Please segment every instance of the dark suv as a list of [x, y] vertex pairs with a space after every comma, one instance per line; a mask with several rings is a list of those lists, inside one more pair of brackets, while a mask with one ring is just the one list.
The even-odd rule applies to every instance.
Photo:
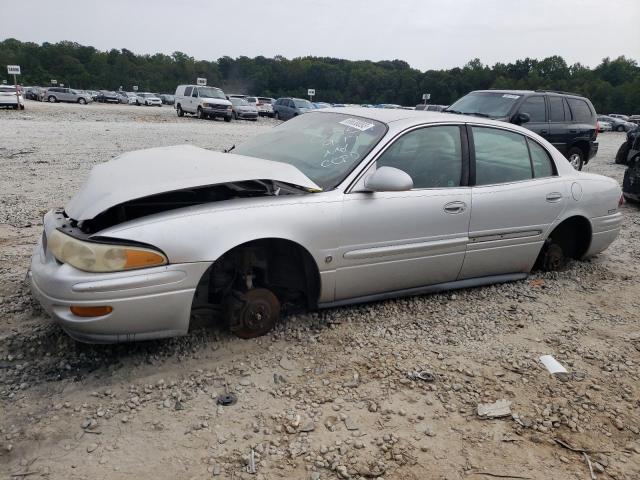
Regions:
[[480, 90], [471, 92], [458, 100], [444, 111], [448, 112], [480, 116], [508, 122], [523, 126], [542, 136], [561, 152], [578, 171], [598, 152], [596, 111], [588, 99], [579, 95], [565, 92], [547, 91], [503, 90]]

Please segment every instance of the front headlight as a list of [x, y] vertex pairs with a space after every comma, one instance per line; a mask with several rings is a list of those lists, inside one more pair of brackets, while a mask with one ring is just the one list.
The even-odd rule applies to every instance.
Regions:
[[205, 108], [209, 108], [211, 105], [208, 103], [203, 103], [203, 107]]
[[54, 230], [48, 238], [47, 247], [58, 261], [68, 264], [80, 270], [99, 273], [123, 271], [164, 265], [168, 263], [167, 258], [161, 253], [151, 249], [124, 245], [113, 245], [91, 242], [86, 242], [67, 235], [58, 230]]
[[229, 111], [233, 110], [232, 109], [232, 106], [228, 106], [227, 109]]

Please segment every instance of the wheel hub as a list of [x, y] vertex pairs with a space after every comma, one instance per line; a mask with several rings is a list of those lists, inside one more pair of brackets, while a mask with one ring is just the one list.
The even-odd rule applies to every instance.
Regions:
[[272, 329], [279, 316], [280, 310], [280, 303], [275, 295], [270, 290], [262, 288], [255, 288], [248, 291], [235, 301], [229, 310], [229, 318], [231, 331], [241, 338], [254, 338], [265, 334]]

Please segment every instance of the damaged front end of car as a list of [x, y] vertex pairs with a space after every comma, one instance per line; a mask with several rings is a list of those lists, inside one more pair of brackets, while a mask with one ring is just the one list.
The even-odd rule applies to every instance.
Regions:
[[[176, 254], [184, 243], [168, 219], [179, 219], [189, 222], [202, 221], [203, 217], [191, 216], [196, 210], [214, 216], [217, 209], [247, 201], [307, 194], [318, 190], [315, 185], [295, 169], [272, 162], [184, 147], [172, 147], [128, 154], [129, 161], [116, 160], [96, 167], [78, 194], [63, 208], [50, 211], [44, 217], [44, 232], [34, 252], [30, 272], [32, 291], [49, 314], [73, 337], [81, 341], [104, 343], [141, 340], [182, 335], [188, 331], [192, 314], [205, 306], [211, 311], [224, 302], [224, 310], [232, 313], [231, 318], [255, 319], [243, 322], [241, 336], [256, 336], [255, 318], [263, 318], [269, 312], [277, 317], [280, 310], [280, 298], [287, 304], [290, 297], [280, 291], [281, 297], [250, 288], [268, 282], [277, 289], [279, 275], [289, 275], [277, 269], [268, 269], [268, 280], [260, 266], [273, 262], [273, 253], [266, 259], [259, 248], [236, 250], [222, 259], [208, 258], [205, 253], [190, 256], [194, 248], [183, 254]], [[248, 294], [251, 312], [246, 312], [247, 301], [237, 300]], [[220, 300], [227, 292], [234, 300]]]

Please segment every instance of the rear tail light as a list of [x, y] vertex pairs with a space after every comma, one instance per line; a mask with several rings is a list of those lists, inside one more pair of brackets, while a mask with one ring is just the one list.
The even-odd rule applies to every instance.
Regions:
[[618, 204], [618, 207], [620, 207], [625, 204], [624, 196], [625, 195], [621, 194]]

